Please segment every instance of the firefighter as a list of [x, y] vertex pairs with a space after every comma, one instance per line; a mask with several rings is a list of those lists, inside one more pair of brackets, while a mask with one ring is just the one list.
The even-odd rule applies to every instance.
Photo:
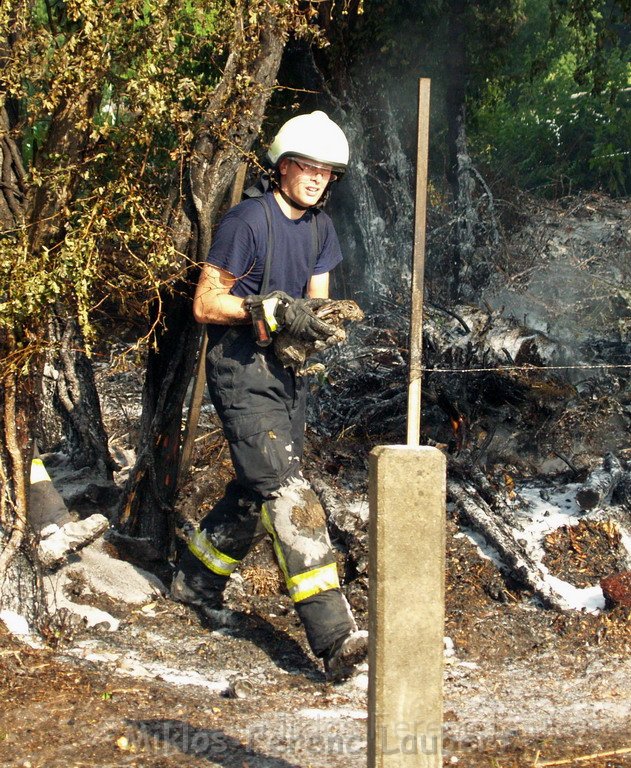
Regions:
[[209, 616], [222, 607], [222, 593], [232, 572], [259, 538], [269, 534], [289, 592], [314, 655], [323, 660], [327, 679], [335, 682], [348, 678], [367, 653], [367, 633], [358, 629], [340, 586], [323, 507], [300, 471], [305, 425], [306, 381], [278, 362], [269, 341], [283, 327], [300, 340], [332, 340], [333, 328], [315, 316], [310, 300], [328, 298], [330, 272], [343, 258], [332, 220], [320, 207], [332, 184], [345, 172], [349, 157], [348, 141], [340, 127], [321, 111], [295, 116], [281, 127], [267, 152], [271, 170], [241, 203], [229, 210], [220, 223], [198, 282], [193, 308], [196, 320], [207, 325], [208, 342], [206, 369], [209, 391], [227, 439], [236, 477], [190, 539], [178, 565], [171, 589], [172, 598], [198, 607]]

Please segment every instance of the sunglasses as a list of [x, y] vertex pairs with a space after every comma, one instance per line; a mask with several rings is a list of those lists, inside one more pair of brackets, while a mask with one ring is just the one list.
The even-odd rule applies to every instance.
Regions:
[[338, 175], [334, 173], [331, 168], [324, 168], [320, 166], [296, 160], [295, 158], [289, 158], [300, 170], [300, 171], [306, 175], [313, 176], [321, 175], [323, 179], [327, 179], [331, 181], [335, 181]]

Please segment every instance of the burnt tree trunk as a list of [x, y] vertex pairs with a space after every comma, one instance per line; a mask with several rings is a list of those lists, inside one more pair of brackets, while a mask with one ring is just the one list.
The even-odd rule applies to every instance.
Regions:
[[[41, 582], [35, 550], [36, 543], [27, 522], [30, 463], [25, 457], [30, 456], [33, 413], [33, 393], [25, 386], [22, 377], [16, 372], [4, 376], [0, 384], [0, 609], [17, 612], [27, 620], [31, 628], [38, 629], [45, 612]], [[9, 332], [0, 332], [0, 341], [3, 351], [14, 348], [15, 340]]]
[[[24, 616], [31, 626], [37, 626], [43, 611], [43, 602], [34, 544], [27, 521], [32, 427], [34, 419], [32, 389], [20, 374], [17, 365], [1, 365], [0, 370], [0, 609], [16, 611]], [[7, 107], [0, 109], [0, 222], [3, 233], [14, 233], [23, 222], [26, 191], [24, 171], [19, 150], [11, 136], [12, 120]], [[13, 329], [2, 324], [0, 328], [0, 360], [10, 360], [18, 352], [19, 342]], [[0, 301], [6, 300], [4, 296], [0, 296]]]
[[172, 508], [176, 497], [180, 450], [180, 438], [183, 404], [196, 359], [200, 329], [192, 317], [190, 287], [182, 282], [173, 294], [163, 296], [161, 304], [163, 320], [155, 335], [155, 346], [149, 351], [142, 397], [142, 411], [137, 459], [124, 490], [118, 515], [118, 525], [127, 534], [149, 540], [153, 546], [164, 554], [168, 553], [173, 531]]
[[[45, 377], [38, 389], [41, 416], [37, 423], [38, 441], [43, 452], [58, 446], [60, 437], [66, 438], [64, 448], [68, 451], [73, 465], [77, 468], [87, 466], [95, 468], [104, 479], [111, 480], [116, 465], [110, 454], [91, 362], [85, 350], [85, 343], [72, 308], [58, 301], [48, 321], [48, 343], [44, 370]], [[44, 168], [49, 157], [66, 156], [69, 165], [79, 162], [89, 142], [88, 130], [79, 131], [77, 127], [77, 117], [89, 120], [98, 102], [99, 94], [86, 93], [77, 103], [62, 103], [53, 116], [45, 145], [38, 156], [38, 165]], [[54, 195], [43, 185], [36, 188], [32, 196], [29, 219], [38, 221], [38, 226], [31, 228], [30, 249], [35, 254], [44, 246], [49, 247], [61, 241], [65, 233], [61, 197], [70, 198], [77, 178], [72, 178], [67, 186]]]
[[[256, 58], [249, 58], [248, 50], [238, 42], [228, 58], [223, 77], [206, 109], [207, 121], [198, 133], [182, 177], [176, 178], [165, 214], [177, 251], [187, 256], [191, 265], [185, 279], [163, 292], [154, 347], [148, 358], [143, 398], [143, 409], [137, 459], [126, 484], [118, 512], [118, 526], [126, 534], [148, 538], [156, 549], [168, 556], [172, 540], [172, 511], [177, 491], [183, 404], [199, 344], [200, 328], [192, 316], [191, 301], [198, 274], [198, 264], [205, 259], [210, 245], [211, 227], [245, 152], [251, 148], [259, 130], [278, 70], [284, 45], [284, 36], [274, 15], [269, 15], [258, 42]], [[241, 84], [245, 81], [255, 84], [245, 92]], [[229, 117], [230, 128], [221, 127]]]
[[471, 483], [451, 481], [448, 484], [448, 496], [455, 504], [462, 517], [476, 530], [480, 532], [501, 557], [503, 567], [519, 583], [532, 590], [544, 606], [561, 611], [569, 608], [561, 596], [556, 594], [552, 588], [545, 580], [544, 575], [536, 559], [525, 544], [516, 537], [514, 516], [503, 513], [501, 508], [491, 506], [478, 492]]
[[456, 175], [454, 184], [456, 220], [454, 228], [451, 293], [454, 300], [458, 299], [461, 293], [463, 277], [473, 260], [476, 242], [475, 230], [478, 218], [473, 198], [475, 185], [470, 158], [467, 147], [464, 111], [464, 107], [457, 119], [457, 135], [455, 140], [456, 156]]
[[591, 473], [579, 489], [576, 495], [576, 500], [581, 510], [586, 511], [594, 509], [608, 501], [618, 485], [624, 478], [624, 470], [620, 462], [615, 455], [608, 453], [603, 460], [602, 466]]
[[446, 80], [445, 106], [446, 110], [448, 163], [446, 171], [447, 180], [451, 185], [456, 206], [456, 226], [453, 234], [450, 287], [450, 295], [453, 300], [457, 300], [460, 293], [462, 267], [467, 264], [472, 250], [472, 242], [470, 221], [471, 203], [471, 178], [466, 167], [468, 156], [466, 150], [465, 115], [465, 102], [467, 78], [466, 35], [466, 18], [467, 3], [462, 0], [452, 0], [449, 4], [447, 57], [445, 62]]
[[468, 75], [466, 48], [467, 22], [466, 16], [468, 3], [464, 0], [450, 0], [448, 7], [448, 26], [447, 30], [448, 44], [446, 48], [445, 64], [446, 82], [445, 104], [447, 123], [448, 165], [446, 170], [447, 180], [455, 187], [458, 182], [458, 144], [461, 127], [464, 123], [465, 111], [465, 100]]
[[[46, 338], [46, 311], [18, 317], [0, 327], [0, 548], [0, 607], [16, 610], [36, 626], [46, 611], [38, 571], [38, 562], [28, 520], [28, 486], [42, 370], [41, 341]], [[29, 186], [13, 131], [20, 117], [13, 103], [0, 109], [1, 192], [0, 213], [5, 247], [26, 250], [33, 261], [41, 259], [44, 248], [51, 252], [64, 236], [65, 208], [75, 192], [81, 156], [90, 139], [90, 119], [100, 96], [97, 77], [93, 88], [63, 100], [51, 116], [45, 143], [35, 163], [41, 177], [48, 177], [58, 169], [64, 172], [64, 182], [58, 186], [45, 184]], [[0, 301], [9, 301], [21, 291], [20, 283], [7, 273]], [[0, 63], [10, 55], [11, 38], [7, 37], [1, 41]]]
[[90, 467], [96, 469], [102, 478], [110, 481], [116, 466], [109, 452], [107, 435], [102, 420], [100, 401], [96, 387], [93, 368], [90, 359], [86, 356], [84, 341], [76, 320], [63, 305], [58, 304], [55, 314], [48, 321], [48, 347], [45, 354], [44, 372], [41, 381], [40, 406], [37, 422], [37, 440], [40, 450], [45, 452], [61, 447], [69, 456], [74, 468]]

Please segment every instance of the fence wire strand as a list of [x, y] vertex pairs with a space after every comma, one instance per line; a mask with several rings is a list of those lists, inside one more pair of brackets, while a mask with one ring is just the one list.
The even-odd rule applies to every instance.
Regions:
[[631, 369], [631, 364], [615, 364], [590, 364], [576, 365], [554, 366], [540, 366], [532, 365], [484, 367], [476, 368], [436, 368], [424, 366], [421, 369], [423, 373], [471, 373], [525, 371], [530, 372], [582, 370], [607, 369]]

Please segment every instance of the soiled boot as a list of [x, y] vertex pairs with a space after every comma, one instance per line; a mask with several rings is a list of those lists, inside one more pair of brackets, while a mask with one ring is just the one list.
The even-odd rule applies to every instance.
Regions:
[[213, 610], [221, 610], [223, 607], [223, 597], [222, 592], [205, 589], [198, 579], [194, 577], [187, 577], [182, 570], [176, 572], [171, 586], [170, 595], [174, 600], [201, 608]]
[[330, 651], [324, 658], [324, 663], [326, 679], [331, 682], [341, 682], [351, 677], [355, 672], [358, 665], [365, 660], [368, 652], [368, 632], [361, 630], [356, 630], [335, 643]]
[[185, 550], [181, 558], [175, 575], [171, 584], [170, 595], [172, 599], [192, 606], [198, 609], [209, 618], [216, 619], [224, 607], [223, 602], [223, 592], [227, 579], [213, 573], [208, 569], [189, 551]]

